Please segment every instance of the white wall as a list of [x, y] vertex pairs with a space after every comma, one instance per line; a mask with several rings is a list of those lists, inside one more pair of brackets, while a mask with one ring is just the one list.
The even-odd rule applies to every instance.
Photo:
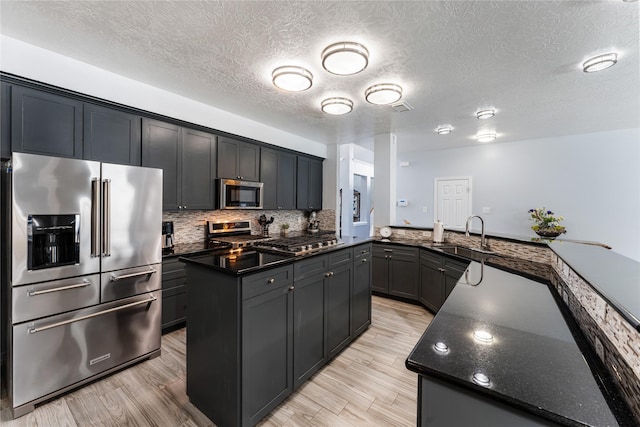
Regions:
[[269, 143], [324, 158], [328, 155], [326, 145], [271, 127], [161, 89], [23, 42], [0, 34], [0, 70], [89, 95], [200, 125]]
[[[566, 218], [562, 223], [568, 230], [562, 238], [606, 243], [617, 252], [640, 262], [640, 128], [617, 131], [524, 141], [505, 144], [488, 144], [465, 148], [436, 151], [398, 153], [398, 162], [410, 161], [410, 167], [397, 167], [397, 195], [409, 199], [409, 207], [396, 207], [398, 221], [406, 218], [415, 226], [433, 227], [434, 192], [433, 183], [435, 177], [458, 176], [468, 175], [473, 177], [473, 191], [472, 212], [485, 218], [486, 231], [521, 236], [534, 236], [527, 210], [543, 206]], [[482, 207], [491, 207], [491, 214], [482, 213]], [[422, 213], [422, 206], [428, 206], [428, 213]]]

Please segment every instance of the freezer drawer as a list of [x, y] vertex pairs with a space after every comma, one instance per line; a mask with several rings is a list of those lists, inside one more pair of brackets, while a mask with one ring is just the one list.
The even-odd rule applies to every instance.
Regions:
[[162, 263], [151, 265], [114, 271], [101, 274], [101, 302], [106, 302], [154, 291], [161, 289], [162, 281]]
[[13, 382], [10, 388], [13, 409], [124, 363], [128, 361], [159, 349], [161, 337], [160, 321], [161, 317], [161, 291], [155, 292], [100, 305], [94, 307], [13, 326], [11, 364]]
[[14, 324], [96, 305], [100, 302], [100, 274], [94, 274], [70, 279], [58, 280], [38, 284], [21, 286], [12, 288], [12, 323]]

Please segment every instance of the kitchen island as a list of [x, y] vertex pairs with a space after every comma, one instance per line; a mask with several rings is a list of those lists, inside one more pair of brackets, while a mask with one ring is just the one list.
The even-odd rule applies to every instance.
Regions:
[[337, 245], [301, 256], [286, 256], [252, 248], [221, 254], [215, 252], [180, 258], [187, 266], [187, 281], [189, 289], [187, 298], [187, 394], [191, 402], [217, 425], [255, 425], [289, 395], [363, 332], [371, 324], [371, 244], [368, 239], [346, 238]]
[[407, 368], [420, 374], [418, 385], [418, 425], [429, 426], [471, 425], [496, 426], [546, 426], [550, 425], [599, 426], [636, 425], [622, 398], [594, 367], [593, 359], [589, 365], [585, 360], [592, 358], [578, 342], [558, 304], [547, 285], [477, 262], [472, 262], [464, 279], [460, 280], [406, 361]]

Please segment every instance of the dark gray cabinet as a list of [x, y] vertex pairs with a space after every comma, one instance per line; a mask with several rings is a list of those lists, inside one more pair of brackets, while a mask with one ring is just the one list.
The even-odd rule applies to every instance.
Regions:
[[186, 323], [187, 303], [186, 272], [186, 267], [184, 263], [178, 261], [178, 256], [173, 257], [165, 257], [162, 261], [162, 318], [161, 322], [163, 333], [175, 326]]
[[0, 158], [8, 158], [11, 154], [11, 123], [10, 121], [11, 117], [10, 113], [11, 109], [11, 85], [1, 81], [0, 88]]
[[349, 249], [329, 253], [329, 271], [324, 275], [327, 277], [325, 286], [326, 296], [327, 336], [328, 358], [330, 359], [340, 352], [352, 339], [351, 331], [351, 310], [352, 288], [353, 262], [353, 249]]
[[11, 151], [25, 152], [62, 157], [82, 158], [83, 102], [50, 93], [14, 85], [11, 90]]
[[297, 156], [297, 176], [296, 203], [297, 209], [312, 210], [318, 210], [322, 209], [323, 176], [322, 167], [322, 160], [303, 156]]
[[454, 260], [448, 257], [426, 250], [421, 250], [420, 257], [420, 282], [419, 301], [432, 311], [437, 312], [453, 289], [460, 278], [464, 273], [469, 263], [461, 261]]
[[216, 141], [215, 135], [186, 128], [164, 122], [148, 119], [143, 119], [142, 140], [142, 166], [154, 167], [163, 169], [163, 210], [181, 210], [186, 209], [211, 210], [215, 209], [215, 177]]
[[83, 159], [137, 166], [141, 166], [141, 117], [121, 111], [84, 102], [84, 118]]
[[264, 183], [263, 194], [264, 209], [284, 209], [291, 210], [296, 209], [296, 169], [297, 155], [286, 152], [272, 149], [262, 148], [260, 155], [260, 181]]
[[372, 289], [377, 292], [414, 300], [418, 300], [419, 268], [419, 255], [418, 248], [404, 247], [395, 245], [381, 244], [375, 244], [373, 248], [373, 266]]
[[259, 181], [260, 173], [260, 148], [258, 145], [225, 137], [219, 137], [217, 154], [218, 158], [217, 165], [217, 178], [229, 178], [247, 181]]
[[371, 288], [372, 246], [369, 242], [368, 244], [360, 245], [353, 248], [354, 257], [353, 272], [353, 289], [351, 301], [351, 325], [352, 335], [354, 338], [368, 328], [371, 323]]

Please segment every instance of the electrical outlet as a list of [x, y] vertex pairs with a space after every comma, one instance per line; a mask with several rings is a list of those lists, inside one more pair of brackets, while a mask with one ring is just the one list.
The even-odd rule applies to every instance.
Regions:
[[600, 359], [600, 360], [604, 362], [604, 349], [602, 343], [598, 337], [596, 335], [595, 340], [595, 347], [596, 353]]
[[422, 208], [422, 212], [426, 214], [427, 212], [428, 214], [428, 208], [427, 206], [423, 206]]
[[427, 231], [423, 231], [422, 233], [422, 237], [431, 237], [431, 232]]
[[397, 229], [397, 234], [399, 235], [403, 235], [401, 236], [405, 235], [405, 230], [403, 229], [399, 229], [398, 231]]
[[596, 312], [597, 316], [604, 320], [606, 315], [606, 305], [605, 301], [601, 298], [596, 298]]

